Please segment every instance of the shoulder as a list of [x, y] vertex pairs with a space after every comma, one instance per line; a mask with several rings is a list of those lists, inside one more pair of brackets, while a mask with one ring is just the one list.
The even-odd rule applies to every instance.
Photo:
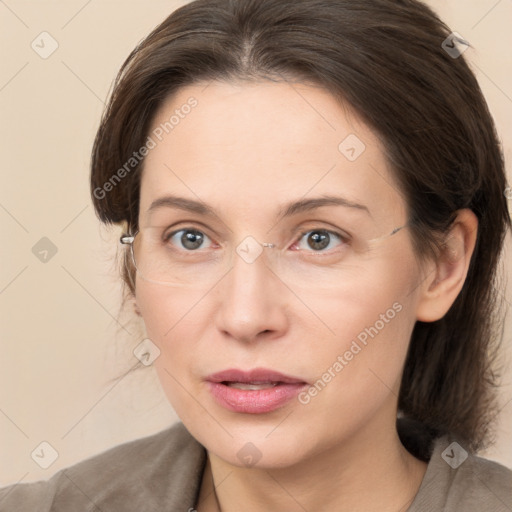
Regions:
[[206, 457], [205, 449], [191, 436], [181, 422], [159, 433], [120, 445], [60, 471], [47, 481], [13, 485], [0, 489], [0, 512], [52, 512], [72, 510], [77, 512], [99, 510], [148, 511], [177, 508], [177, 503], [181, 509], [188, 502], [192, 508], [198, 491]]
[[418, 512], [434, 510], [473, 512], [510, 512], [512, 508], [512, 471], [501, 464], [470, 454], [455, 439], [445, 436], [434, 442], [432, 453], [426, 473], [417, 495], [408, 512]]

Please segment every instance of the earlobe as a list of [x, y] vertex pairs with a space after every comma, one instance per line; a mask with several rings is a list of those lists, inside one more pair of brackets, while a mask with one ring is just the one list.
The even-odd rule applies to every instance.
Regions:
[[421, 285], [420, 294], [417, 306], [417, 320], [425, 322], [432, 322], [443, 318], [456, 299], [463, 287], [468, 271], [472, 255], [475, 247], [478, 225], [478, 220], [475, 214], [469, 209], [459, 210], [450, 231], [447, 235], [433, 269]]

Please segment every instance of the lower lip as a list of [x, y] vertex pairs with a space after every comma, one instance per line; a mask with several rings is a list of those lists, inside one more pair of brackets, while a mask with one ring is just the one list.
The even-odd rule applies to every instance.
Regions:
[[283, 383], [272, 387], [259, 390], [244, 390], [228, 386], [224, 384], [215, 382], [208, 382], [210, 391], [218, 403], [222, 406], [234, 412], [254, 414], [271, 412], [283, 406], [299, 394], [301, 390], [308, 386], [304, 383], [288, 384]]

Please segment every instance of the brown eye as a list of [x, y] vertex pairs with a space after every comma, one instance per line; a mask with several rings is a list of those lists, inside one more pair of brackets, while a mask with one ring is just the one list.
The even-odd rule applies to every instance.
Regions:
[[301, 236], [297, 244], [300, 250], [312, 250], [316, 252], [324, 251], [324, 249], [331, 249], [342, 244], [346, 241], [343, 236], [332, 231], [320, 229], [314, 229], [301, 233]]
[[329, 246], [330, 241], [330, 237], [329, 233], [323, 232], [312, 232], [307, 238], [307, 242], [308, 246], [315, 250], [322, 250]]

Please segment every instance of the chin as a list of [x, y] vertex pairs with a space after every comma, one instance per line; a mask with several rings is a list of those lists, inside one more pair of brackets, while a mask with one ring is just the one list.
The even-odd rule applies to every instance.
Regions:
[[299, 426], [290, 422], [285, 426], [280, 424], [285, 416], [269, 421], [261, 422], [261, 415], [252, 415], [250, 423], [246, 417], [241, 421], [228, 421], [218, 418], [229, 434], [215, 423], [216, 427], [210, 424], [193, 422], [189, 424], [182, 420], [189, 431], [208, 451], [231, 465], [242, 468], [275, 469], [293, 466], [306, 458], [311, 451], [305, 443], [308, 436], [304, 433], [309, 431], [311, 436], [312, 429], [303, 424]]

